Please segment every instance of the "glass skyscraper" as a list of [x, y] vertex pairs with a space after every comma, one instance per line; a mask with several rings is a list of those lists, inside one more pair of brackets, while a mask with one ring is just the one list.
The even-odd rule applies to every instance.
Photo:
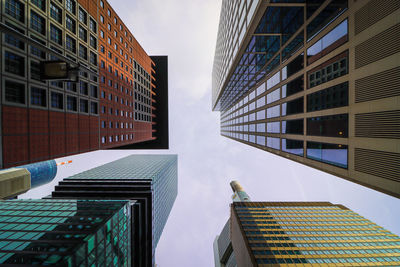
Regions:
[[137, 216], [133, 226], [132, 236], [133, 240], [132, 245], [133, 257], [137, 259], [134, 266], [145, 266], [154, 265], [154, 261], [155, 249], [159, 240], [177, 195], [177, 155], [132, 155], [69, 177], [60, 182], [52, 194], [51, 198], [66, 199], [74, 198], [83, 199], [113, 199], [136, 200], [134, 207], [134, 212]]
[[[267, 266], [281, 264], [289, 266], [322, 266], [400, 266], [400, 238], [342, 205], [332, 204], [328, 202], [258, 202], [241, 200], [235, 201], [231, 204], [230, 228], [229, 237], [237, 266]], [[225, 236], [227, 224], [219, 237]], [[227, 240], [218, 243], [227, 244]]]
[[370, 0], [360, 1], [338, 0], [298, 0], [294, 1], [274, 0], [269, 1], [253, 0], [223, 0], [213, 67], [212, 82], [213, 92], [212, 109], [221, 112], [221, 135], [240, 142], [329, 173], [396, 197], [400, 197], [400, 179], [399, 119], [400, 114], [398, 101], [399, 93], [400, 62], [398, 41], [400, 29], [398, 20], [400, 5], [398, 0]]
[[133, 202], [120, 200], [64, 200], [46, 199], [30, 200], [18, 200], [0, 201], [0, 265], [8, 265], [28, 266], [32, 265], [51, 266], [131, 266], [131, 241], [130, 234], [132, 221], [135, 220], [130, 208]]

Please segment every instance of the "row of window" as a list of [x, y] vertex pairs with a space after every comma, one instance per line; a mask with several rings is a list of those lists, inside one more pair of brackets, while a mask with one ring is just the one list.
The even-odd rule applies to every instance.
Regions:
[[[115, 116], [119, 116], [124, 117], [122, 116], [128, 117], [128, 111], [118, 110], [119, 109], [114, 109], [111, 107], [109, 107], [109, 115], [114, 115], [114, 112], [112, 111], [115, 111]], [[101, 110], [102, 114], [106, 114], [107, 112], [107, 108], [106, 106], [102, 106]], [[132, 118], [132, 112], [129, 112], [129, 117]]]
[[[108, 143], [123, 141], [133, 140], [134, 139], [134, 135], [132, 134], [124, 134], [126, 135], [120, 134], [122, 135], [108, 136]], [[103, 136], [102, 138], [101, 136], [101, 143], [104, 144], [105, 144], [107, 140], [107, 136]]]
[[[31, 86], [30, 91], [30, 105], [34, 106], [43, 107], [48, 107], [48, 96], [50, 104], [49, 102], [51, 108], [63, 110], [66, 104], [66, 110], [78, 112], [78, 97], [69, 95], [68, 94], [64, 100], [64, 94], [58, 92], [52, 91], [48, 95], [47, 90], [39, 87]], [[26, 104], [25, 85], [16, 82], [5, 80], [5, 100], [9, 102], [21, 104]], [[79, 112], [85, 113], [98, 114], [98, 102], [89, 101], [88, 99], [79, 98]]]
[[[125, 126], [125, 129], [131, 128], [130, 129], [134, 128], [132, 123], [125, 122], [115, 122], [109, 121], [108, 124], [110, 129], [111, 129], [115, 126], [116, 130], [117, 129], [119, 128], [124, 129]], [[106, 121], [102, 121], [101, 124], [101, 128], [107, 128], [107, 123]]]

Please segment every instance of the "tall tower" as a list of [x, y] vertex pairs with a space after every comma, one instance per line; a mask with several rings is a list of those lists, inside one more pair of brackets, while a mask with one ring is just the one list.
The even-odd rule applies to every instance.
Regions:
[[359, 1], [341, 0], [299, 1], [223, 0], [222, 4], [212, 76], [212, 110], [221, 112], [221, 135], [240, 142], [329, 173], [396, 197], [400, 197], [400, 141], [399, 137], [400, 49], [395, 40], [399, 40], [399, 27], [400, 5], [398, 0], [371, 0]]
[[[334, 204], [327, 202], [271, 202], [233, 201], [231, 208], [229, 239], [231, 246], [231, 251], [229, 257], [234, 257], [236, 266], [268, 266], [276, 264], [287, 264], [294, 267], [296, 263], [308, 266], [319, 266], [323, 264], [339, 266], [396, 266], [400, 264], [400, 238], [342, 205]], [[214, 252], [220, 253], [214, 257], [225, 261], [216, 261], [216, 266], [230, 266], [222, 255], [226, 255], [217, 250], [214, 241]], [[226, 225], [220, 236], [215, 239], [220, 241], [222, 236], [226, 237]], [[235, 181], [235, 188], [240, 188], [240, 193], [245, 191]]]

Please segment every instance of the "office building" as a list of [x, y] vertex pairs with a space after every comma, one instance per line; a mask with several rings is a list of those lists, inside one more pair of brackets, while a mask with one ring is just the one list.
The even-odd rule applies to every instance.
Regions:
[[155, 250], [177, 195], [177, 155], [132, 155], [83, 172], [64, 179], [55, 189], [51, 196], [54, 199], [68, 199], [135, 200], [135, 204], [133, 205], [135, 220], [132, 224], [132, 249], [135, 260], [132, 266], [154, 266], [154, 260]]
[[[101, 149], [106, 149], [144, 142], [148, 142], [160, 138], [156, 125], [160, 120], [168, 119], [155, 109], [155, 96], [159, 95], [155, 79], [157, 67], [121, 19], [106, 0], [74, 0], [52, 1], [48, 0], [28, 1], [6, 0], [1, 2], [0, 11], [0, 22], [46, 47], [52, 49], [53, 54], [33, 45], [29, 45], [13, 34], [1, 34], [0, 47], [1, 51], [0, 78], [2, 91], [1, 102], [1, 118], [0, 167], [5, 168]], [[40, 62], [50, 60], [70, 60], [81, 66], [78, 82], [67, 82], [58, 80], [46, 81], [41, 76]], [[161, 103], [166, 99], [156, 98]]]
[[31, 199], [27, 200], [16, 200], [0, 201], [0, 218], [1, 222], [0, 239], [0, 266], [30, 266], [34, 265], [47, 266], [130, 266], [133, 260], [131, 248], [131, 225], [136, 219], [131, 208], [135, 201], [111, 200], [78, 200]]
[[230, 230], [230, 239], [237, 266], [277, 266], [281, 264], [288, 266], [372, 266], [400, 266], [400, 238], [342, 205], [332, 204], [328, 202], [265, 202], [243, 201], [238, 200], [231, 203]]
[[233, 1], [223, 0], [213, 68], [213, 88], [212, 109], [221, 112], [221, 135], [346, 179], [396, 197], [400, 197], [400, 174], [399, 107], [400, 47], [397, 42], [399, 35], [400, 2], [393, 0], [353, 1], [349, 0], [249, 1]]

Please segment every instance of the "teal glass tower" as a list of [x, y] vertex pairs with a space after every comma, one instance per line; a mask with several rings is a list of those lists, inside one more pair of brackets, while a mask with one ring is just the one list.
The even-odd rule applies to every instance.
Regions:
[[120, 159], [66, 178], [57, 185], [51, 197], [59, 199], [73, 199], [132, 200], [136, 201], [133, 207], [136, 218], [133, 226], [132, 235], [132, 249], [133, 253], [132, 257], [136, 259], [132, 266], [154, 266], [155, 250], [177, 195], [178, 190], [177, 179], [177, 155], [133, 155]]
[[84, 200], [62, 200], [46, 199], [30, 200], [16, 200], [0, 201], [0, 266], [29, 266], [33, 265], [46, 266], [131, 266], [131, 241], [130, 237], [131, 224], [134, 219], [130, 206], [135, 201], [99, 200], [92, 201]]

